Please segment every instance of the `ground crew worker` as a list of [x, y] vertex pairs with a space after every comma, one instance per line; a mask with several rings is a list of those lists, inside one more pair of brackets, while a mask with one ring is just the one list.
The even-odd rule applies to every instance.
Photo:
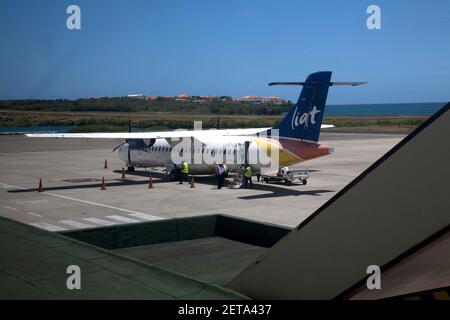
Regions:
[[241, 183], [244, 184], [245, 180], [245, 174], [244, 176], [245, 170], [245, 165], [243, 164], [240, 166], [239, 173], [241, 177]]
[[226, 170], [223, 164], [219, 164], [216, 168], [216, 173], [218, 189], [220, 190], [224, 185], [225, 177], [226, 173], [225, 169]]
[[244, 187], [247, 187], [248, 185], [248, 181], [250, 184], [250, 188], [253, 188], [252, 179], [252, 170], [250, 165], [249, 165], [245, 168], [244, 175]]
[[181, 163], [180, 174], [180, 179], [179, 184], [182, 184], [184, 179], [185, 180], [188, 182], [189, 182], [188, 174], [189, 172], [188, 165], [186, 161], [184, 161]]

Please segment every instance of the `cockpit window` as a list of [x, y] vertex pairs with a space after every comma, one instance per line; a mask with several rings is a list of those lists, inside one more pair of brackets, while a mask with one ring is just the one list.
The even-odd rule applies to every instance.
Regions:
[[147, 145], [146, 144], [143, 139], [128, 139], [124, 141], [127, 143], [128, 143], [130, 149], [145, 149]]

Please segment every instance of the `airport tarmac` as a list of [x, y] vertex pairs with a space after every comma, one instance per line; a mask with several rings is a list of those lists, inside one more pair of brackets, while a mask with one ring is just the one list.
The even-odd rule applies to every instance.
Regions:
[[[220, 213], [291, 227], [295, 227], [402, 139], [405, 135], [354, 133], [323, 133], [321, 142], [334, 146], [335, 151], [332, 155], [299, 164], [295, 168], [310, 169], [310, 178], [307, 185], [296, 184], [291, 186], [280, 184], [254, 183], [254, 189], [217, 189], [215, 177], [196, 177], [196, 188], [189, 188], [189, 184], [180, 185], [167, 179], [160, 169], [152, 172], [154, 189], [148, 189], [148, 171], [140, 169], [133, 173], [127, 173], [125, 180], [120, 179], [123, 164], [111, 150], [122, 141], [101, 140], [35, 139], [19, 136], [0, 136], [0, 215], [51, 231], [59, 231], [190, 216]], [[45, 192], [39, 194], [36, 190], [40, 177], [43, 181]], [[108, 190], [100, 191], [100, 181], [104, 175]], [[105, 158], [108, 162], [108, 169], [104, 169]]]

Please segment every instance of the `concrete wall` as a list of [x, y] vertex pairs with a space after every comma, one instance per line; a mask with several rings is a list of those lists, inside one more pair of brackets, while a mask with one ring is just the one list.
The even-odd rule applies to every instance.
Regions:
[[243, 271], [231, 284], [231, 288], [254, 298], [263, 299], [329, 299], [334, 298], [353, 285], [367, 276], [366, 267], [373, 264], [383, 266], [404, 252], [450, 224], [450, 113], [449, 104], [390, 151], [329, 201], [308, 219], [269, 250], [266, 255]]
[[84, 242], [110, 250], [129, 247], [159, 243], [194, 239], [214, 236], [217, 216], [215, 215], [163, 220], [132, 224], [128, 224], [99, 228], [61, 232], [62, 234], [78, 240]]
[[289, 233], [291, 229], [286, 227], [265, 223], [224, 215], [217, 215], [217, 222], [214, 235], [237, 241], [262, 247], [270, 248], [277, 242]]
[[285, 227], [264, 223], [223, 215], [206, 215], [200, 216], [170, 219], [131, 224], [126, 224], [107, 227], [59, 232], [62, 234], [81, 241], [110, 250], [152, 244], [196, 239], [217, 236], [241, 242], [263, 247], [271, 247], [288, 233], [291, 229]]

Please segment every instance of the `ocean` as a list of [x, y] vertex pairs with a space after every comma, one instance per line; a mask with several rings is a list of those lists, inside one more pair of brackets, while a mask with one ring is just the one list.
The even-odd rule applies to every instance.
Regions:
[[327, 105], [325, 111], [325, 116], [430, 116], [441, 108], [447, 103], [444, 102], [440, 102], [436, 103], [412, 103], [390, 104], [366, 104], [344, 105]]

